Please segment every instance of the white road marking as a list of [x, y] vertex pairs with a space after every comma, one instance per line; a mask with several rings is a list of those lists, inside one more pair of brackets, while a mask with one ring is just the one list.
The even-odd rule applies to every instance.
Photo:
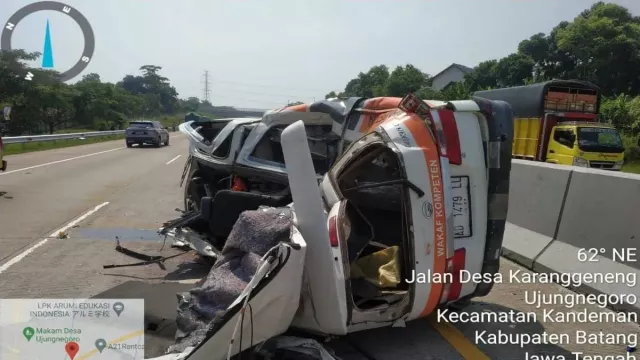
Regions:
[[180, 157], [182, 156], [180, 155], [178, 155], [172, 159], [165, 164], [168, 165], [175, 161], [176, 160]]
[[51, 238], [57, 237], [60, 232], [64, 232], [70, 228], [76, 225], [103, 207], [109, 204], [109, 202], [105, 202], [101, 204], [90, 210], [81, 216], [66, 225], [50, 235], [49, 237], [42, 240], [8, 261], [0, 267], [0, 274], [4, 272], [13, 265], [14, 265], [23, 259], [31, 253], [38, 248], [42, 246]]
[[7, 270], [8, 268], [22, 260], [24, 258], [38, 248], [45, 244], [48, 240], [48, 238], [45, 238], [39, 242], [23, 252], [15, 257], [11, 259], [0, 267], [0, 274]]
[[36, 165], [24, 168], [14, 170], [0, 173], [0, 176], [23, 171], [41, 167], [60, 163], [69, 161], [88, 157], [92, 156], [106, 153], [127, 148], [125, 147], [120, 147], [122, 148], [117, 148], [103, 151], [84, 155], [76, 157], [60, 160], [48, 163]]

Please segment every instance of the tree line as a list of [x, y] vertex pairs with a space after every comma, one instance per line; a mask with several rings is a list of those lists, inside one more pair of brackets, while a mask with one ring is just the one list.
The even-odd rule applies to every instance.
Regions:
[[[72, 85], [59, 81], [59, 72], [28, 67], [27, 62], [35, 60], [42, 54], [35, 52], [31, 53], [20, 50], [0, 51], [0, 110], [6, 107], [11, 107], [10, 120], [7, 125], [9, 135], [51, 133], [67, 129], [90, 129], [99, 130], [122, 129], [130, 119], [147, 117], [152, 118], [195, 111], [202, 107], [211, 106], [207, 101], [203, 103], [197, 98], [180, 99], [177, 92], [168, 79], [160, 74], [161, 66], [145, 65], [140, 67], [140, 75], [126, 75], [116, 83], [103, 82], [98, 74], [92, 73], [83, 76], [81, 80]], [[24, 76], [30, 71], [34, 76], [29, 80]]]
[[362, 72], [347, 83], [343, 91], [337, 93], [333, 91], [327, 94], [325, 98], [359, 96], [369, 97], [384, 96], [403, 96], [410, 91], [423, 99], [446, 100], [468, 99], [474, 91], [532, 84], [553, 79], [578, 79], [598, 85], [604, 97], [601, 107], [602, 117], [624, 132], [637, 134], [640, 128], [640, 17], [632, 15], [627, 8], [611, 3], [598, 2], [581, 13], [571, 21], [564, 21], [555, 26], [549, 34], [539, 33], [521, 41], [515, 52], [503, 58], [484, 61], [476, 65], [462, 82], [451, 84], [440, 92], [432, 89], [432, 76], [412, 65], [398, 66], [391, 71], [386, 65], [374, 66], [366, 72]]

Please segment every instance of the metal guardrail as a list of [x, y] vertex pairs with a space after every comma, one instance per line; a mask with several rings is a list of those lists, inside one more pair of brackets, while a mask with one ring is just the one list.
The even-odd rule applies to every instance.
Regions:
[[62, 140], [79, 139], [79, 140], [92, 137], [107, 136], [113, 135], [124, 134], [126, 130], [114, 130], [112, 131], [101, 131], [78, 133], [59, 134], [41, 135], [20, 136], [10, 137], [3, 137], [2, 140], [4, 144], [19, 144], [39, 142], [53, 141]]

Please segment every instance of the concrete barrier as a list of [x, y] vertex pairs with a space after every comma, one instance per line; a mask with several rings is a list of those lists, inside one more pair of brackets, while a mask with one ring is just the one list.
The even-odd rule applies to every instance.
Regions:
[[533, 261], [551, 242], [556, 234], [567, 188], [571, 175], [571, 167], [520, 160], [512, 160], [509, 200], [509, 207], [503, 245], [503, 254], [530, 268], [533, 266]]
[[[513, 160], [511, 178], [508, 220], [503, 245], [504, 256], [536, 272], [575, 273], [635, 273], [636, 277], [640, 277], [640, 261], [630, 262], [612, 260], [613, 249], [640, 248], [640, 175], [555, 165], [521, 160]], [[624, 284], [588, 284], [574, 290], [582, 292], [601, 294], [635, 294], [640, 300], [640, 284], [632, 288]], [[640, 304], [621, 304], [613, 310], [633, 311], [640, 314]], [[597, 249], [587, 255], [597, 261], [582, 261], [578, 255], [580, 249]]]
[[[556, 239], [577, 247], [584, 248], [605, 249], [604, 256], [612, 260], [612, 249], [640, 247], [640, 175], [615, 172], [606, 172], [592, 169], [574, 168], [570, 185], [567, 193], [565, 206]], [[640, 270], [640, 262], [628, 262], [628, 265]]]

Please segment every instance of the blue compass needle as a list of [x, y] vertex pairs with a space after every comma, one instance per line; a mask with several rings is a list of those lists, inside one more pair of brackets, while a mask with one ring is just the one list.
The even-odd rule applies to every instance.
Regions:
[[43, 57], [42, 64], [42, 68], [53, 68], [54, 66], [52, 47], [49, 20], [47, 20], [46, 27], [46, 32], [45, 37]]

